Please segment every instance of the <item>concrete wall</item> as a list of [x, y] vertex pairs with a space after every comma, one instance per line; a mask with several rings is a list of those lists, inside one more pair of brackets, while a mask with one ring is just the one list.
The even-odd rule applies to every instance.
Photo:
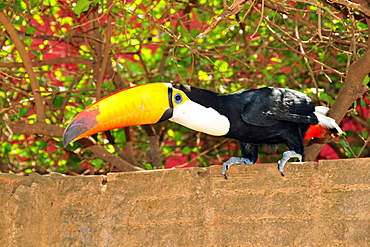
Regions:
[[110, 174], [106, 176], [74, 177], [32, 175], [26, 178], [8, 174], [0, 174], [0, 246], [177, 246], [370, 246], [370, 158], [329, 161], [322, 161], [318, 163], [289, 163], [286, 168], [285, 177], [280, 176], [275, 164], [269, 164], [234, 166], [229, 170], [229, 180], [224, 180], [221, 175], [221, 167], [179, 169], [154, 171]]

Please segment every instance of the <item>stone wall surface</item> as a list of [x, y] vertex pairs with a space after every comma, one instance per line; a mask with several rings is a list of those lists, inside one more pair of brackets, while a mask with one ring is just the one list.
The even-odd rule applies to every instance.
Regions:
[[8, 174], [0, 174], [0, 246], [172, 246], [370, 246], [370, 158], [322, 161], [318, 163], [287, 163], [285, 177], [280, 176], [275, 164], [265, 164], [234, 166], [228, 172], [229, 180], [223, 179], [220, 165], [207, 168], [190, 168], [124, 173], [113, 173], [106, 176], [83, 176], [77, 177], [32, 175], [25, 177]]

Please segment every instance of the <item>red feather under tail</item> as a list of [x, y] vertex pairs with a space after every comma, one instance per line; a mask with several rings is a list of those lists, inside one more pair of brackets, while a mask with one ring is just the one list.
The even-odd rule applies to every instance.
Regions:
[[323, 126], [321, 125], [310, 125], [309, 128], [306, 133], [304, 138], [302, 139], [307, 140], [309, 140], [313, 138], [325, 138], [329, 136], [332, 132]]
[[335, 121], [335, 120], [329, 117], [325, 116], [329, 109], [330, 108], [322, 106], [319, 106], [315, 107], [315, 112], [314, 112], [318, 120], [318, 124], [316, 125], [310, 125], [305, 135], [304, 140], [309, 140], [313, 138], [324, 138], [328, 137], [331, 133], [335, 133], [342, 134], [342, 130], [341, 129]]

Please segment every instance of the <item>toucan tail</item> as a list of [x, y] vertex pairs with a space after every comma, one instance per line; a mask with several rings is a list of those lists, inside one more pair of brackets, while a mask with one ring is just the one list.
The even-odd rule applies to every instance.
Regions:
[[308, 129], [304, 138], [304, 140], [308, 140], [315, 137], [318, 138], [323, 138], [328, 137], [331, 133], [335, 133], [342, 134], [342, 130], [341, 129], [335, 121], [335, 120], [329, 117], [325, 116], [330, 108], [322, 106], [318, 106], [316, 107], [315, 108], [315, 112], [314, 112], [318, 120], [318, 124], [316, 125], [310, 125], [309, 129]]

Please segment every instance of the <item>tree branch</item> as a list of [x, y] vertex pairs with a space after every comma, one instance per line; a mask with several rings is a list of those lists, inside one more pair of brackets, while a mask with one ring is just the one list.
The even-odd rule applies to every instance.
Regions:
[[28, 134], [32, 135], [36, 134], [39, 135], [43, 135], [53, 137], [57, 137], [61, 138], [63, 134], [64, 130], [64, 128], [57, 126], [51, 125], [44, 122], [37, 122], [33, 124], [29, 124], [23, 123], [19, 124], [19, 123], [15, 124], [11, 123], [8, 119], [6, 122], [9, 128], [13, 134]]
[[196, 40], [203, 38], [214, 29], [216, 28], [219, 23], [223, 20], [227, 19], [227, 18], [240, 12], [243, 8], [246, 1], [244, 0], [234, 0], [230, 7], [226, 8], [226, 6], [224, 6], [224, 11], [216, 18], [214, 20], [206, 30], [198, 35], [196, 38]]
[[107, 64], [109, 59], [110, 47], [110, 41], [112, 33], [111, 30], [111, 25], [112, 19], [111, 15], [109, 15], [107, 21], [107, 31], [106, 40], [104, 44], [104, 46], [103, 53], [101, 54], [103, 58], [101, 64], [101, 68], [98, 75], [98, 80], [96, 84], [97, 85], [97, 89], [96, 93], [97, 95], [97, 99], [103, 98], [102, 97], [102, 88], [104, 77], [106, 73]]
[[28, 74], [31, 86], [33, 96], [34, 96], [35, 107], [37, 119], [37, 122], [44, 122], [46, 117], [45, 116], [43, 101], [41, 94], [38, 92], [39, 86], [35, 72], [33, 69], [31, 61], [25, 48], [22, 42], [19, 38], [15, 29], [4, 12], [0, 12], [0, 23], [2, 23], [17, 49], [22, 60], [25, 68]]
[[[333, 118], [339, 124], [355, 100], [363, 96], [364, 93], [370, 89], [367, 85], [361, 85], [364, 79], [370, 72], [370, 49], [369, 51], [370, 43], [370, 39], [368, 39], [368, 48], [364, 55], [356, 61], [350, 65], [348, 70], [348, 74], [343, 85], [338, 94], [337, 99], [333, 105], [328, 115]], [[305, 153], [304, 160], [311, 161], [315, 159], [324, 146], [325, 144], [315, 143], [305, 148]], [[370, 25], [370, 19], [366, 18], [369, 27]]]
[[361, 12], [367, 16], [368, 17], [370, 17], [370, 8], [367, 2], [363, 0], [355, 0], [351, 1], [347, 0], [328, 0], [329, 3], [333, 4], [335, 3], [343, 5], [350, 8], [353, 8]]
[[94, 153], [94, 156], [102, 159], [110, 163], [114, 166], [119, 170], [124, 172], [131, 171], [139, 171], [146, 170], [139, 167], [134, 166], [129, 163], [128, 162], [113, 154], [108, 152], [105, 148], [99, 145], [94, 145], [86, 148], [85, 149], [85, 150], [89, 150]]
[[[31, 62], [32, 67], [38, 67], [46, 65], [66, 64], [68, 63], [79, 64], [84, 64], [88, 66], [92, 66], [94, 63], [94, 61], [90, 59], [83, 58], [77, 57], [61, 57], [63, 58], [58, 58]], [[8, 62], [0, 62], [0, 67], [13, 68], [17, 68], [24, 67], [24, 63]]]

